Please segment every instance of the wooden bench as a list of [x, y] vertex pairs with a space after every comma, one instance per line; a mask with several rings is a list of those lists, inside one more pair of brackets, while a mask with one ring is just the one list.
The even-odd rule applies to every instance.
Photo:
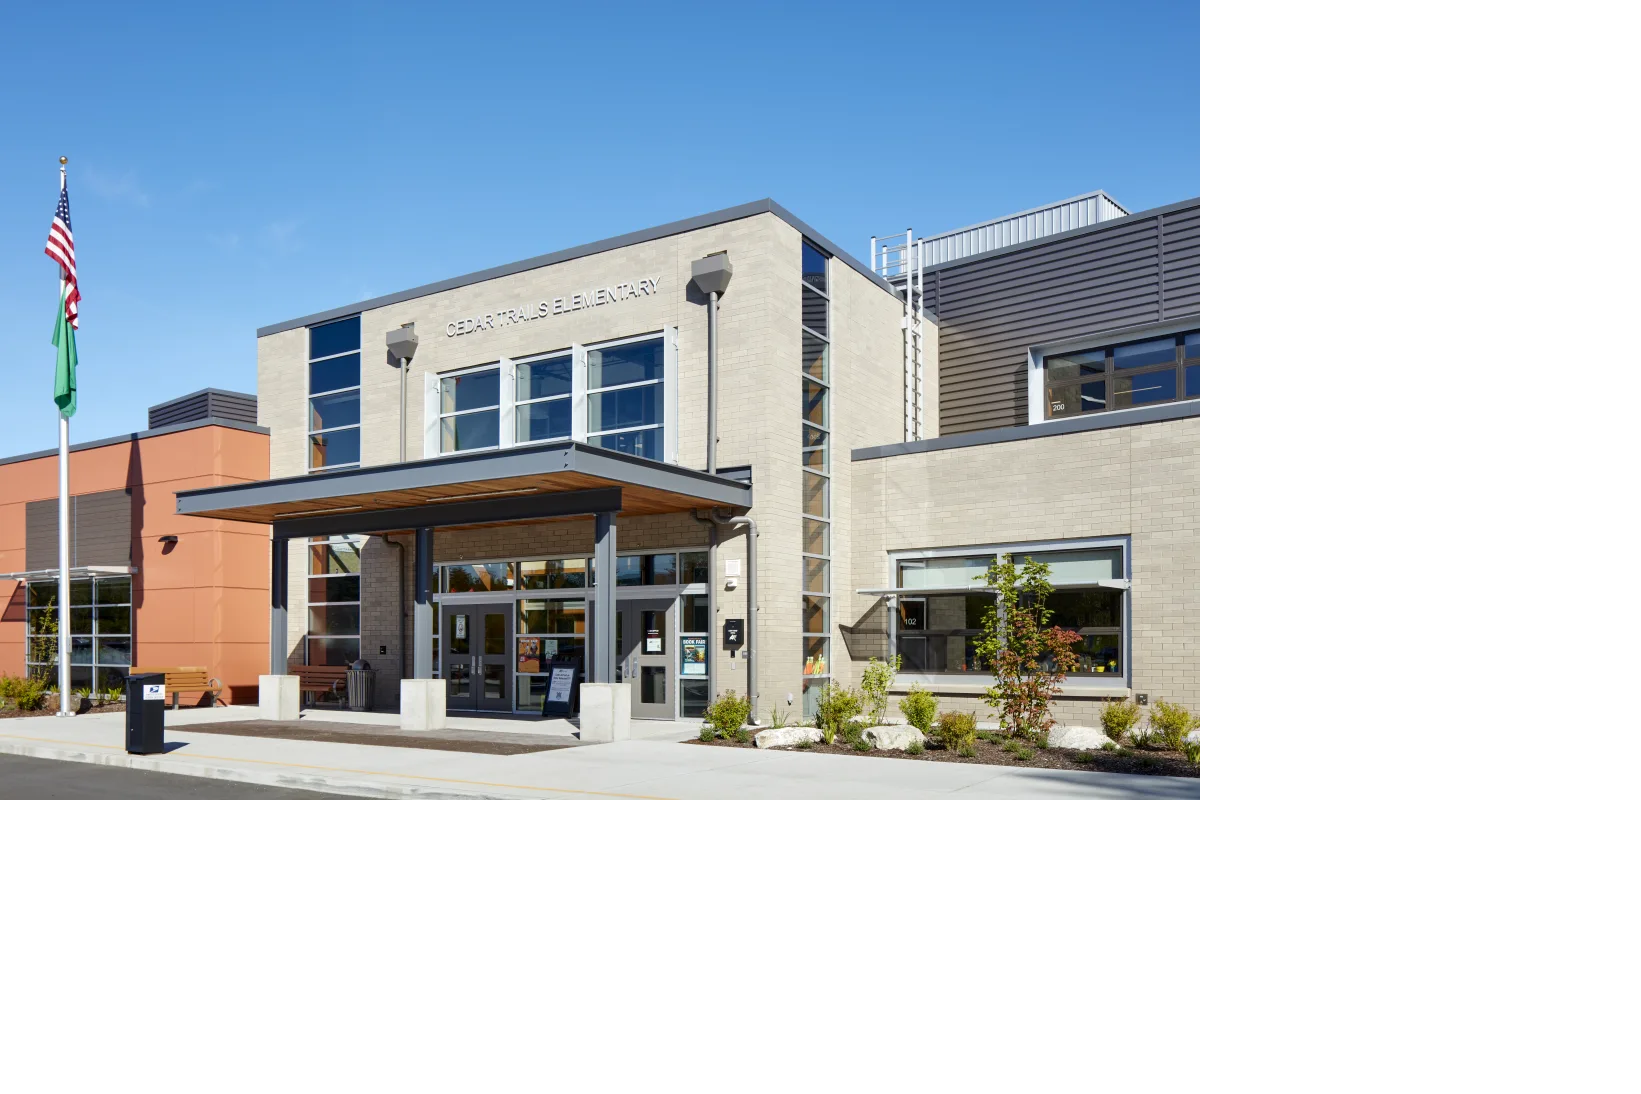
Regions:
[[134, 667], [129, 670], [129, 675], [144, 674], [164, 674], [164, 689], [170, 694], [172, 709], [178, 709], [182, 692], [200, 693], [210, 698], [212, 706], [219, 704], [227, 705], [220, 697], [222, 686], [219, 680], [211, 677], [205, 668], [196, 666], [160, 668]]
[[302, 665], [292, 667], [289, 672], [299, 678], [299, 690], [302, 696], [325, 694], [340, 695], [347, 678], [347, 668], [340, 666], [310, 666]]

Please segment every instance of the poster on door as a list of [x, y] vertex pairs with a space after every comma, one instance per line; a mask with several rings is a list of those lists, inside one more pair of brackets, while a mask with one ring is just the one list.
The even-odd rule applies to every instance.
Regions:
[[453, 616], [454, 624], [454, 637], [457, 639], [467, 639], [467, 616], [464, 614], [458, 614]]
[[644, 612], [645, 624], [644, 654], [661, 654], [665, 653], [661, 625], [661, 621], [664, 617], [662, 613], [656, 612]]
[[682, 637], [681, 641], [681, 676], [707, 676], [706, 656], [707, 652], [707, 640], [703, 637]]

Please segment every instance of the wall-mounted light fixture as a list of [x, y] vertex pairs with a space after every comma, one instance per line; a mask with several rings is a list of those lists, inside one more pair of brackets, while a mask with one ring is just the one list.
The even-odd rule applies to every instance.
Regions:
[[158, 542], [166, 547], [175, 546], [178, 542], [178, 536], [174, 535], [164, 535], [157, 538]]

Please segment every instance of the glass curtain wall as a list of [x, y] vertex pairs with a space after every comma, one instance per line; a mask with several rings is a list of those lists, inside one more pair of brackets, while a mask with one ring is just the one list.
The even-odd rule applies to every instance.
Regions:
[[309, 359], [308, 468], [312, 471], [358, 467], [360, 460], [360, 316], [354, 316], [309, 328]]
[[308, 557], [306, 663], [310, 665], [345, 666], [360, 657], [361, 556], [363, 537], [347, 536], [310, 539]]
[[[101, 691], [122, 690], [132, 662], [133, 648], [132, 582], [129, 577], [72, 579], [70, 589], [70, 687]], [[26, 586], [27, 624], [26, 664], [29, 676], [47, 679], [55, 689], [59, 627], [57, 608], [58, 585], [54, 582], [33, 582]]]
[[831, 677], [830, 612], [830, 421], [829, 417], [830, 349], [828, 257], [805, 239], [802, 246], [801, 312], [802, 462], [802, 578], [803, 716], [813, 718], [820, 691]]

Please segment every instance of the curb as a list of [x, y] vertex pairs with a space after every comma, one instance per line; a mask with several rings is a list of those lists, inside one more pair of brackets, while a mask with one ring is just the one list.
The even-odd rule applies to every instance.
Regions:
[[71, 746], [0, 740], [0, 753], [51, 760], [88, 763], [161, 773], [275, 787], [344, 794], [361, 798], [407, 800], [514, 800], [512, 795], [427, 787], [411, 783], [375, 783], [323, 774], [270, 770], [265, 772], [212, 765], [190, 765], [185, 769], [158, 758], [115, 751], [94, 751]]

